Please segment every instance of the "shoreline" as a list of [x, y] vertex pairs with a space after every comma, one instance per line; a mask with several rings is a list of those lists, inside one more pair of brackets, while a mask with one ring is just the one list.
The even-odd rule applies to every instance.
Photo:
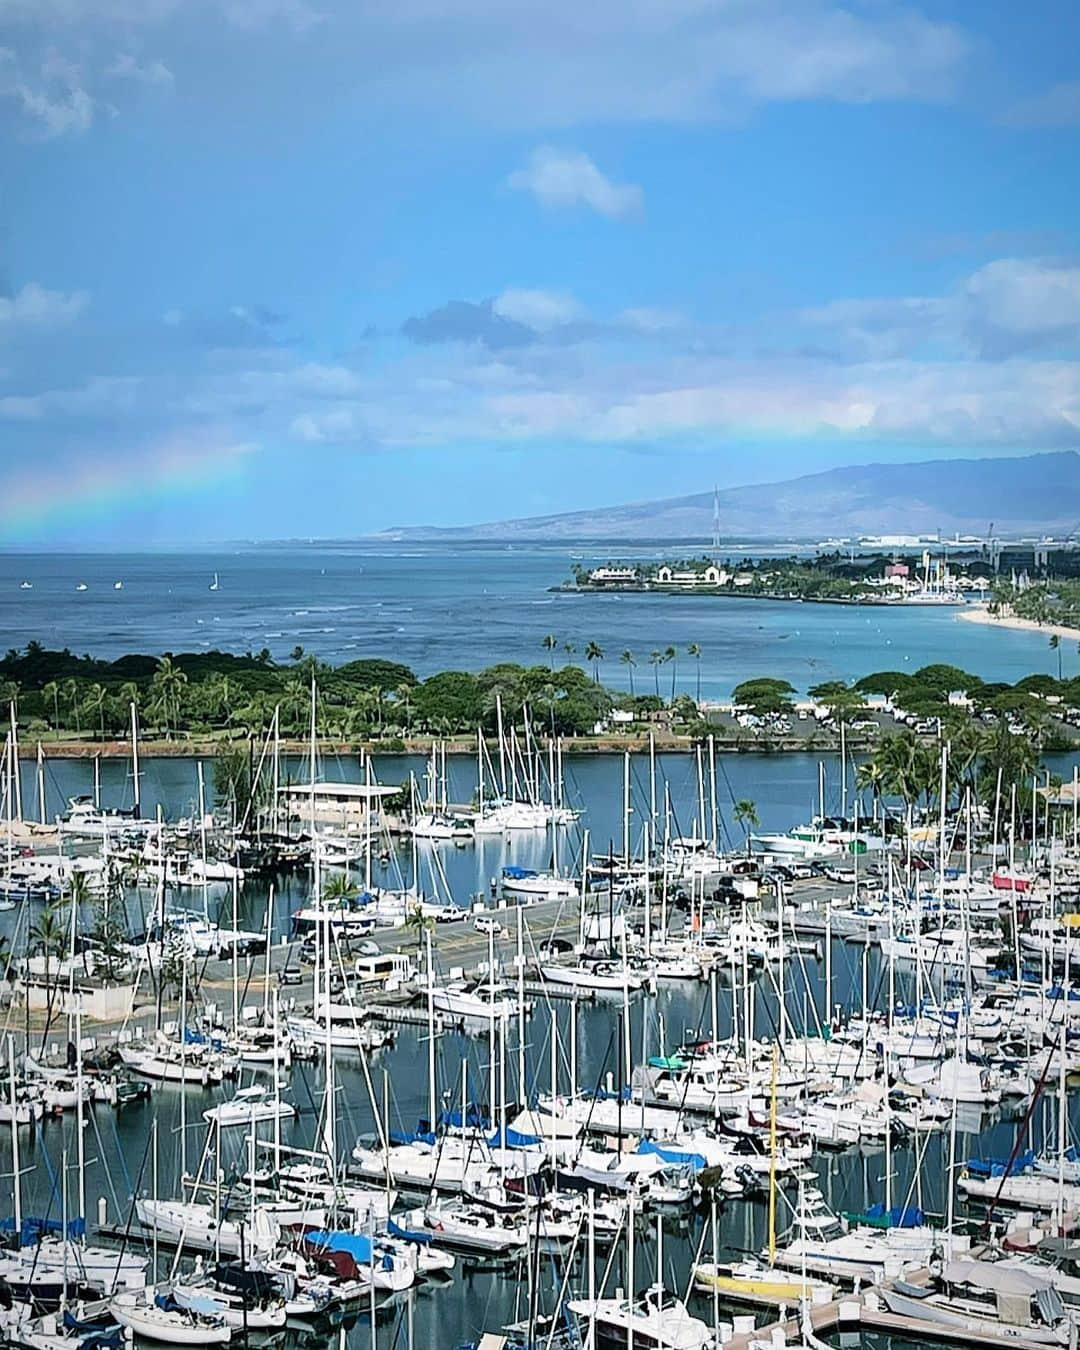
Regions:
[[988, 626], [1042, 634], [1080, 642], [1080, 628], [1050, 623], [1042, 624], [1032, 620], [1010, 615], [991, 615], [985, 606], [974, 606], [960, 611], [955, 617], [964, 621], [979, 623]]
[[[319, 740], [320, 754], [334, 756], [360, 756], [367, 754], [389, 759], [430, 755], [433, 744], [445, 745], [447, 755], [476, 757], [476, 741], [471, 738], [426, 737], [409, 739], [401, 746], [386, 747], [376, 741], [336, 741], [329, 737]], [[769, 740], [748, 735], [733, 736], [720, 731], [712, 734], [717, 753], [748, 754], [839, 753], [840, 736], [788, 737]], [[247, 748], [248, 739], [214, 740], [204, 738], [185, 741], [139, 741], [139, 760], [199, 758], [212, 760], [223, 748]], [[647, 735], [563, 737], [563, 753], [587, 755], [649, 754], [650, 741]], [[132, 759], [131, 741], [102, 742], [41, 741], [45, 759]], [[664, 733], [654, 735], [655, 753], [692, 753], [700, 738]], [[302, 759], [310, 753], [310, 741], [281, 739], [281, 755]], [[37, 756], [37, 741], [21, 739], [18, 749], [20, 761], [33, 761]], [[873, 740], [848, 734], [847, 747], [855, 751], [869, 748]]]

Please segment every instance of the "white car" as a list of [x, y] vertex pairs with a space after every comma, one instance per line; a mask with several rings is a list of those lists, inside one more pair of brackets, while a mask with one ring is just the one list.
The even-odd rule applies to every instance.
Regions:
[[496, 936], [500, 936], [503, 931], [501, 923], [493, 914], [481, 913], [475, 916], [473, 924], [475, 931], [483, 933], [492, 933]]
[[359, 943], [356, 949], [356, 954], [361, 957], [379, 957], [382, 953], [382, 949], [374, 940], [366, 939]]

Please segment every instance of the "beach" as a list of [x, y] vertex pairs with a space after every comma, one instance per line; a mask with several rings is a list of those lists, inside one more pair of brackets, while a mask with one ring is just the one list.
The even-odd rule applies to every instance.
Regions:
[[970, 606], [958, 611], [956, 617], [966, 621], [991, 626], [1045, 634], [1048, 638], [1054, 636], [1080, 642], [1080, 628], [1053, 624], [1041, 624], [1032, 620], [1010, 615], [992, 615], [985, 606]]

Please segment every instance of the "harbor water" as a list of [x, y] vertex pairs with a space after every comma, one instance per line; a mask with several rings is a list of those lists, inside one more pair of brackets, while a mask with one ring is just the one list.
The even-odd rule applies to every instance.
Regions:
[[[338, 1331], [287, 1332], [288, 1344], [324, 1343], [338, 1335], [350, 1346], [406, 1346], [409, 1334], [422, 1350], [445, 1350], [527, 1316], [530, 1283], [535, 1282], [540, 1310], [552, 1311], [567, 1272], [561, 1258], [542, 1254], [533, 1268], [460, 1258], [451, 1282], [426, 1284], [378, 1310], [374, 1329], [365, 1304]], [[201, 1112], [233, 1091], [170, 1087], [156, 1087], [149, 1101], [115, 1112], [102, 1105], [91, 1111], [85, 1142], [87, 1207], [92, 1221], [104, 1196], [110, 1223], [127, 1226], [135, 1194], [176, 1195], [183, 1166], [194, 1172], [206, 1138]], [[338, 1153], [347, 1157], [357, 1136], [375, 1129], [375, 1112], [388, 1113], [391, 1129], [412, 1130], [428, 1115], [426, 1027], [402, 1026], [393, 1045], [370, 1055], [366, 1064], [346, 1055], [336, 1056]], [[726, 836], [736, 847], [742, 834], [729, 820], [734, 800], [753, 799], [764, 830], [784, 830], [810, 817], [816, 805], [818, 770], [816, 756], [724, 756], [718, 763], [718, 798]], [[792, 961], [785, 983], [788, 1014], [795, 1027], [816, 1026], [830, 1002], [857, 1014], [864, 1000], [883, 1007], [883, 971], [875, 948], [836, 939], [831, 950], [832, 990], [825, 994], [823, 953]], [[485, 839], [464, 848], [427, 846], [416, 853], [420, 884], [429, 892], [444, 887], [460, 904], [485, 895], [506, 862], [542, 868], [551, 864], [551, 835], [540, 832]], [[579, 863], [586, 825], [594, 853], [623, 848], [622, 758], [599, 756], [566, 761], [567, 799], [584, 812], [578, 827], [560, 832], [560, 861], [568, 869]], [[78, 1193], [74, 1112], [20, 1134], [23, 1208], [55, 1218], [74, 1213]], [[683, 1039], [712, 1032], [711, 989], [701, 982], [671, 982], [631, 1000], [629, 1037], [634, 1060], [673, 1050]], [[686, 1297], [695, 1258], [712, 1259], [713, 1241], [708, 1200], [700, 1208], [642, 1220], [636, 1240], [635, 1281], [639, 1288], [656, 1278], [656, 1224], [663, 1223], [663, 1279], [668, 1291]], [[946, 1130], [895, 1146], [891, 1152], [893, 1202], [917, 1204], [931, 1214], [944, 1215], [951, 1137]], [[812, 1165], [834, 1210], [860, 1210], [886, 1195], [886, 1149], [864, 1146], [839, 1153], [819, 1151]], [[526, 1096], [550, 1088], [554, 1026], [556, 1089], [569, 1088], [570, 1004], [538, 1000], [526, 1024]], [[1043, 1100], [1029, 1122], [961, 1107], [957, 1120], [956, 1156], [1007, 1156], [1022, 1127], [1036, 1148], [1053, 1138], [1054, 1103]], [[621, 1002], [583, 1004], [576, 1012], [578, 1087], [591, 1090], [618, 1076]], [[488, 1038], [447, 1030], [437, 1042], [439, 1105], [460, 1106], [463, 1061], [472, 1099], [486, 1101], [490, 1069]], [[300, 873], [248, 880], [237, 895], [239, 925], [263, 931], [269, 905], [275, 942], [289, 932], [289, 916], [310, 894], [310, 878]], [[159, 802], [168, 819], [190, 814], [198, 797], [195, 761], [173, 758], [144, 763], [143, 809]], [[761, 1200], [728, 1200], [719, 1211], [717, 1241], [722, 1260], [760, 1250], [767, 1238], [767, 1207]], [[321, 1065], [300, 1063], [291, 1070], [288, 1095], [299, 1115], [284, 1126], [284, 1142], [307, 1148], [313, 1144], [323, 1092]], [[692, 833], [697, 799], [697, 772], [693, 756], [660, 756], [657, 771], [668, 786], [674, 826]], [[46, 814], [55, 815], [67, 797], [90, 789], [90, 765], [65, 761], [48, 764]], [[630, 846], [636, 848], [651, 803], [644, 758], [633, 764]], [[101, 797], [105, 806], [131, 804], [129, 766], [112, 760], [102, 765]], [[219, 1161], [223, 1191], [246, 1165], [246, 1130], [226, 1133]], [[777, 997], [767, 974], [754, 987], [756, 1034], [771, 1037], [777, 1024]], [[464, 756], [448, 764], [448, 797], [466, 801], [475, 787], [475, 765]], [[389, 865], [378, 864], [377, 882], [395, 885], [412, 880], [412, 849], [394, 846]], [[422, 761], [392, 758], [375, 763], [380, 782], [397, 782], [426, 768]], [[261, 1002], [262, 962], [241, 961], [242, 1002]], [[738, 992], [722, 985], [716, 999], [718, 1035], [729, 1035]], [[129, 930], [136, 933], [155, 896], [135, 889], [126, 895]], [[232, 924], [232, 896], [226, 888], [209, 888], [210, 915]], [[35, 907], [27, 905], [0, 918], [16, 947]], [[343, 758], [322, 764], [324, 777], [360, 781], [358, 762]], [[516, 1026], [508, 1032], [506, 1051], [508, 1092], [518, 1095]], [[607, 1291], [627, 1285], [625, 1247], [611, 1254]], [[840, 774], [835, 758], [827, 764], [827, 807], [839, 807]], [[12, 1141], [0, 1130], [0, 1168], [11, 1187]], [[23, 1030], [14, 1014], [3, 1030], [18, 1053], [23, 1047]], [[26, 765], [23, 801], [34, 800], [33, 766]], [[691, 1305], [706, 1320], [712, 1317], [711, 1301], [694, 1297]], [[908, 1000], [916, 991], [898, 974], [897, 996]], [[570, 1286], [581, 1293], [585, 1277], [578, 1262]], [[514, 938], [500, 940], [500, 956], [513, 957]], [[786, 1227], [785, 1203], [781, 1201], [777, 1224]], [[51, 1035], [62, 1042], [66, 1030], [59, 1023]], [[598, 1256], [598, 1279], [610, 1257]], [[1072, 773], [1064, 759], [1054, 770]]]

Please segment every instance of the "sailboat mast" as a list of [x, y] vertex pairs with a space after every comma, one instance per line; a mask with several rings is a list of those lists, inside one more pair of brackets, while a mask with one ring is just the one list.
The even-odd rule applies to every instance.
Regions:
[[139, 819], [141, 814], [141, 792], [138, 741], [138, 717], [136, 704], [133, 699], [130, 705], [132, 748], [133, 800], [134, 819]]

